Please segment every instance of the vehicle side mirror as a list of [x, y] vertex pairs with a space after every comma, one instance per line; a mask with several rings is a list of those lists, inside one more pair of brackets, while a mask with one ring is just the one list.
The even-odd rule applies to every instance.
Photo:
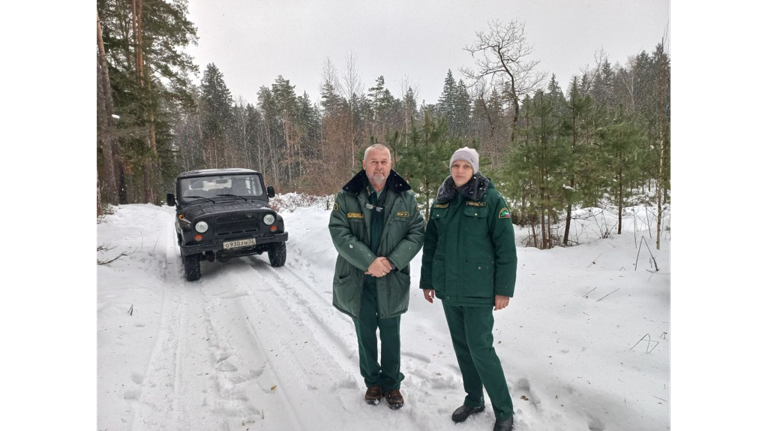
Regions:
[[168, 193], [167, 196], [167, 205], [170, 206], [176, 206], [176, 202], [174, 194], [170, 193]]
[[275, 195], [275, 191], [273, 187], [274, 186], [268, 186], [267, 190], [268, 196], [269, 198], [273, 198]]

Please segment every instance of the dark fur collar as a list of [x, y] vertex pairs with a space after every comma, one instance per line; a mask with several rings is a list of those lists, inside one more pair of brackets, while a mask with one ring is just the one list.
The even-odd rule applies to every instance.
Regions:
[[[411, 189], [410, 185], [395, 171], [391, 169], [387, 182], [387, 191], [393, 191], [398, 194]], [[342, 189], [343, 190], [357, 195], [365, 188], [367, 181], [367, 176], [365, 170], [362, 170], [356, 174]]]
[[[468, 199], [475, 201], [481, 200], [485, 195], [488, 189], [493, 187], [489, 179], [484, 176], [478, 171], [462, 189], [461, 194]], [[457, 190], [455, 187], [455, 183], [450, 174], [445, 180], [438, 190], [437, 203], [445, 203], [451, 200], [456, 196]]]

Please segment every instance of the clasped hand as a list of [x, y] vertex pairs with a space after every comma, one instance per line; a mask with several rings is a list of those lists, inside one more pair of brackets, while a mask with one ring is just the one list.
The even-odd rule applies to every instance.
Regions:
[[365, 274], [370, 275], [376, 277], [384, 277], [395, 268], [393, 266], [386, 257], [377, 257], [369, 267]]

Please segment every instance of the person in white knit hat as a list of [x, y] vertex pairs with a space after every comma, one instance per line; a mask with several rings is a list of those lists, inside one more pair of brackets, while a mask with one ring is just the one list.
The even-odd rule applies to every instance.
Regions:
[[423, 251], [420, 286], [427, 301], [432, 303], [435, 297], [441, 300], [462, 376], [466, 396], [462, 405], [451, 414], [454, 422], [463, 422], [470, 416], [485, 410], [484, 388], [490, 398], [496, 420], [493, 431], [509, 431], [513, 429], [513, 404], [501, 364], [493, 345], [493, 310], [506, 309], [515, 289], [517, 261], [513, 226], [507, 204], [490, 180], [480, 173], [478, 151], [465, 147], [456, 151], [450, 159], [450, 174], [440, 188], [430, 214]]

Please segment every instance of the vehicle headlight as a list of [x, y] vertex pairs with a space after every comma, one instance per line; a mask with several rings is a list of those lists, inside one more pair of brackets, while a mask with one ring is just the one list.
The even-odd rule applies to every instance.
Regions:
[[275, 222], [275, 218], [274, 215], [270, 214], [268, 214], [264, 216], [263, 220], [266, 225], [271, 225]]
[[200, 233], [205, 233], [208, 229], [208, 225], [206, 222], [202, 221], [201, 221], [195, 224], [195, 230]]

